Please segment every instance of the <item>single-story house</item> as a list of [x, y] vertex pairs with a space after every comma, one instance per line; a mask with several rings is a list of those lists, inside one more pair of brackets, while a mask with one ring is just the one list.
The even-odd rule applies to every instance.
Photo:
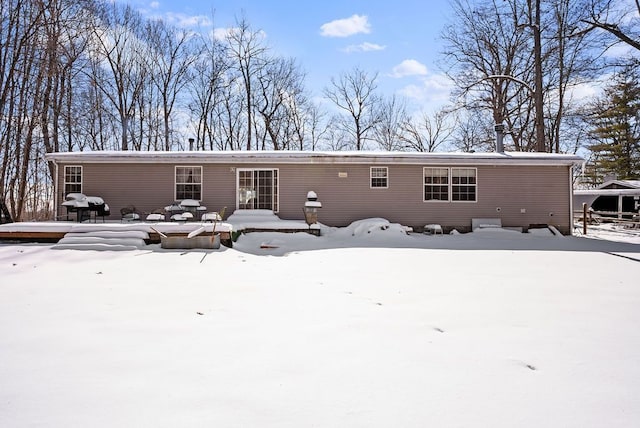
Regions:
[[469, 231], [474, 218], [500, 219], [503, 227], [519, 227], [526, 231], [531, 225], [549, 224], [568, 235], [572, 229], [572, 166], [583, 161], [576, 155], [510, 152], [478, 153], [244, 151], [138, 152], [134, 151], [56, 152], [46, 156], [54, 164], [56, 173], [55, 188], [57, 217], [65, 215], [62, 204], [69, 193], [81, 193], [102, 198], [110, 206], [112, 215], [117, 215], [122, 208], [133, 205], [141, 212], [148, 213], [181, 200], [197, 200], [210, 211], [219, 211], [225, 206], [227, 215], [237, 210], [271, 210], [283, 219], [304, 219], [303, 209], [308, 192], [315, 191], [321, 206], [318, 221], [329, 226], [344, 226], [362, 218], [381, 217], [419, 230], [427, 224], [439, 224], [446, 230]]
[[599, 186], [595, 189], [583, 190], [576, 190], [574, 193], [574, 204], [577, 210], [585, 203], [592, 210], [606, 216], [619, 217], [632, 217], [634, 213], [637, 214], [640, 208], [640, 180], [609, 180]]

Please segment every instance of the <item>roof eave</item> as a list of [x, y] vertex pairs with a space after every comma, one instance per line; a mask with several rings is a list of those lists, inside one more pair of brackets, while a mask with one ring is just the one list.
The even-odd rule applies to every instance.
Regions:
[[123, 151], [103, 151], [99, 152], [74, 152], [52, 153], [46, 155], [47, 160], [59, 163], [185, 163], [220, 164], [238, 163], [245, 164], [398, 164], [443, 165], [447, 164], [466, 165], [498, 165], [502, 164], [513, 165], [574, 165], [583, 163], [583, 159], [574, 155], [565, 155], [530, 153], [434, 153], [366, 152], [298, 152], [282, 151], [248, 152], [244, 151], [232, 152], [145, 152]]

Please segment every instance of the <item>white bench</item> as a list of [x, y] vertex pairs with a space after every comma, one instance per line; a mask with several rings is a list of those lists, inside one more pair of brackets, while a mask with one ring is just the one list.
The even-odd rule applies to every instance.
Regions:
[[472, 230], [475, 231], [476, 229], [497, 228], [502, 228], [501, 219], [499, 218], [472, 218]]

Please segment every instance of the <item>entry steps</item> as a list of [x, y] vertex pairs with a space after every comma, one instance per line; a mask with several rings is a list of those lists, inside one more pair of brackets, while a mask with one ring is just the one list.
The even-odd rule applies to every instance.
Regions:
[[147, 245], [145, 241], [149, 239], [149, 235], [146, 231], [132, 230], [92, 230], [87, 231], [73, 231], [66, 233], [62, 239], [51, 247], [55, 249], [70, 249], [93, 250], [99, 251], [103, 250], [116, 251], [126, 251], [135, 250], [143, 248]]

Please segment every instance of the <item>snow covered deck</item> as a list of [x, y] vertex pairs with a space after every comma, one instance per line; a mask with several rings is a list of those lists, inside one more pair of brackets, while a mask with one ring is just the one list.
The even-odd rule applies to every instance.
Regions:
[[[115, 232], [138, 231], [148, 233], [151, 242], [160, 242], [160, 232], [167, 235], [186, 235], [204, 226], [204, 233], [213, 233], [213, 223], [190, 222], [160, 222], [156, 223], [150, 222], [119, 222], [109, 221], [102, 223], [85, 222], [81, 223], [60, 221], [52, 221], [50, 222], [20, 222], [0, 225], [0, 239], [21, 240], [35, 240], [52, 241], [60, 239], [67, 233], [82, 233], [111, 231]], [[216, 224], [216, 231], [221, 233], [223, 239], [230, 237], [234, 227], [228, 223], [222, 222]]]
[[[178, 236], [187, 235], [203, 227], [202, 234], [213, 233], [214, 223], [197, 221], [185, 222], [112, 221], [98, 222], [49, 221], [51, 222], [19, 222], [0, 225], [0, 239], [11, 240], [51, 242], [56, 242], [70, 233], [109, 232], [130, 232], [137, 231], [147, 233], [149, 237], [147, 241], [151, 243], [159, 243], [161, 239], [161, 234]], [[310, 226], [301, 220], [281, 220], [273, 212], [265, 210], [252, 210], [233, 213], [226, 221], [215, 223], [215, 231], [221, 233], [221, 241], [230, 241], [234, 232], [307, 232], [316, 235], [320, 235], [320, 226], [316, 224]]]

